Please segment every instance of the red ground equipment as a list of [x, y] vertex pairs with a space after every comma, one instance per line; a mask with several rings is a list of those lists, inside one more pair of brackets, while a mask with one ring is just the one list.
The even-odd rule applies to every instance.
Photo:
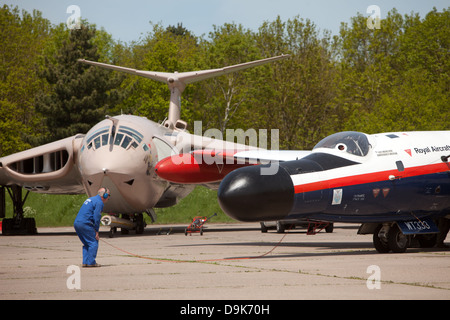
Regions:
[[200, 235], [203, 235], [203, 225], [210, 219], [215, 216], [217, 216], [217, 213], [215, 213], [215, 214], [209, 217], [202, 217], [200, 216], [194, 217], [191, 223], [185, 230], [185, 233], [186, 237], [189, 233], [191, 235], [193, 233], [200, 233]]

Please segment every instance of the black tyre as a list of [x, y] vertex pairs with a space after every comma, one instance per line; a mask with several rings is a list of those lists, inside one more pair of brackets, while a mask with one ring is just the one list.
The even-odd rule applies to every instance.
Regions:
[[137, 214], [136, 217], [136, 234], [143, 234], [144, 232], [145, 227], [144, 223], [143, 214]]
[[373, 243], [376, 250], [380, 253], [388, 253], [390, 250], [389, 246], [387, 241], [382, 238], [380, 238], [379, 233], [381, 229], [384, 226], [381, 224], [377, 226], [373, 235]]
[[285, 226], [280, 222], [282, 221], [277, 221], [276, 223], [276, 227], [277, 233], [284, 233], [285, 231]]
[[265, 225], [265, 224], [264, 222], [260, 222], [261, 228], [261, 232], [263, 233], [267, 233], [268, 229]]
[[404, 235], [401, 231], [396, 224], [395, 225], [391, 227], [388, 233], [388, 245], [391, 251], [395, 253], [403, 253], [407, 250], [409, 243], [409, 241], [408, 236]]

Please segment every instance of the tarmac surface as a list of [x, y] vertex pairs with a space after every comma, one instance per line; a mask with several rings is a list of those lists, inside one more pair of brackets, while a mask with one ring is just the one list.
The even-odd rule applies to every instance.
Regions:
[[[403, 254], [380, 254], [373, 248], [371, 235], [356, 235], [358, 225], [336, 224], [333, 233], [320, 232], [314, 235], [307, 235], [305, 229], [296, 229], [280, 235], [273, 230], [262, 234], [258, 224], [207, 224], [202, 237], [198, 232], [185, 237], [184, 226], [147, 226], [143, 235], [135, 235], [132, 230], [129, 235], [116, 234], [115, 238], [109, 238], [109, 228], [101, 227], [100, 243], [97, 261], [103, 266], [99, 268], [81, 268], [81, 244], [73, 228], [39, 228], [36, 236], [0, 236], [0, 300], [67, 299], [100, 299], [203, 300], [242, 300], [355, 299], [433, 299], [450, 300], [450, 250], [410, 248]], [[170, 234], [157, 234], [160, 229], [171, 230]]]

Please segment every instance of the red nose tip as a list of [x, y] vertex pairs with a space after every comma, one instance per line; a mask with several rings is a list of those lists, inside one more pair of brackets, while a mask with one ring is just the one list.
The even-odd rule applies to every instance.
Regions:
[[241, 164], [227, 164], [226, 161], [216, 161], [212, 163], [203, 159], [201, 154], [191, 155], [193, 154], [181, 154], [165, 158], [156, 164], [155, 169], [158, 176], [163, 179], [176, 183], [194, 184], [215, 182], [220, 181], [230, 172], [245, 165]]

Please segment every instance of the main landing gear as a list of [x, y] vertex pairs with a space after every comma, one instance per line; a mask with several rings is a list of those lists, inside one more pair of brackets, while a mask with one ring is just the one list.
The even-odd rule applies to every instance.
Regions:
[[[35, 220], [34, 218], [24, 218], [24, 212], [23, 207], [29, 194], [28, 190], [24, 198], [22, 196], [22, 187], [14, 185], [9, 187], [4, 186], [0, 187], [0, 218], [4, 218], [2, 221], [2, 235], [27, 234], [36, 234], [37, 232]], [[6, 206], [5, 202], [6, 198], [6, 191], [7, 191], [12, 201], [13, 207], [13, 218], [5, 218], [6, 214]]]
[[395, 253], [404, 253], [409, 246], [410, 242], [410, 237], [403, 234], [400, 230], [396, 224], [391, 226], [387, 224], [380, 224], [376, 229], [373, 235], [373, 243], [376, 250], [380, 253], [387, 253], [391, 251]]
[[[405, 235], [400, 229], [396, 223], [387, 223], [383, 224], [378, 224], [375, 229], [373, 233], [373, 243], [376, 250], [380, 253], [386, 253], [390, 252], [397, 253], [404, 253], [411, 244], [413, 240], [417, 240], [421, 248], [427, 248], [431, 247], [435, 244], [436, 238], [436, 234], [425, 234]], [[361, 234], [360, 232], [357, 233]]]

